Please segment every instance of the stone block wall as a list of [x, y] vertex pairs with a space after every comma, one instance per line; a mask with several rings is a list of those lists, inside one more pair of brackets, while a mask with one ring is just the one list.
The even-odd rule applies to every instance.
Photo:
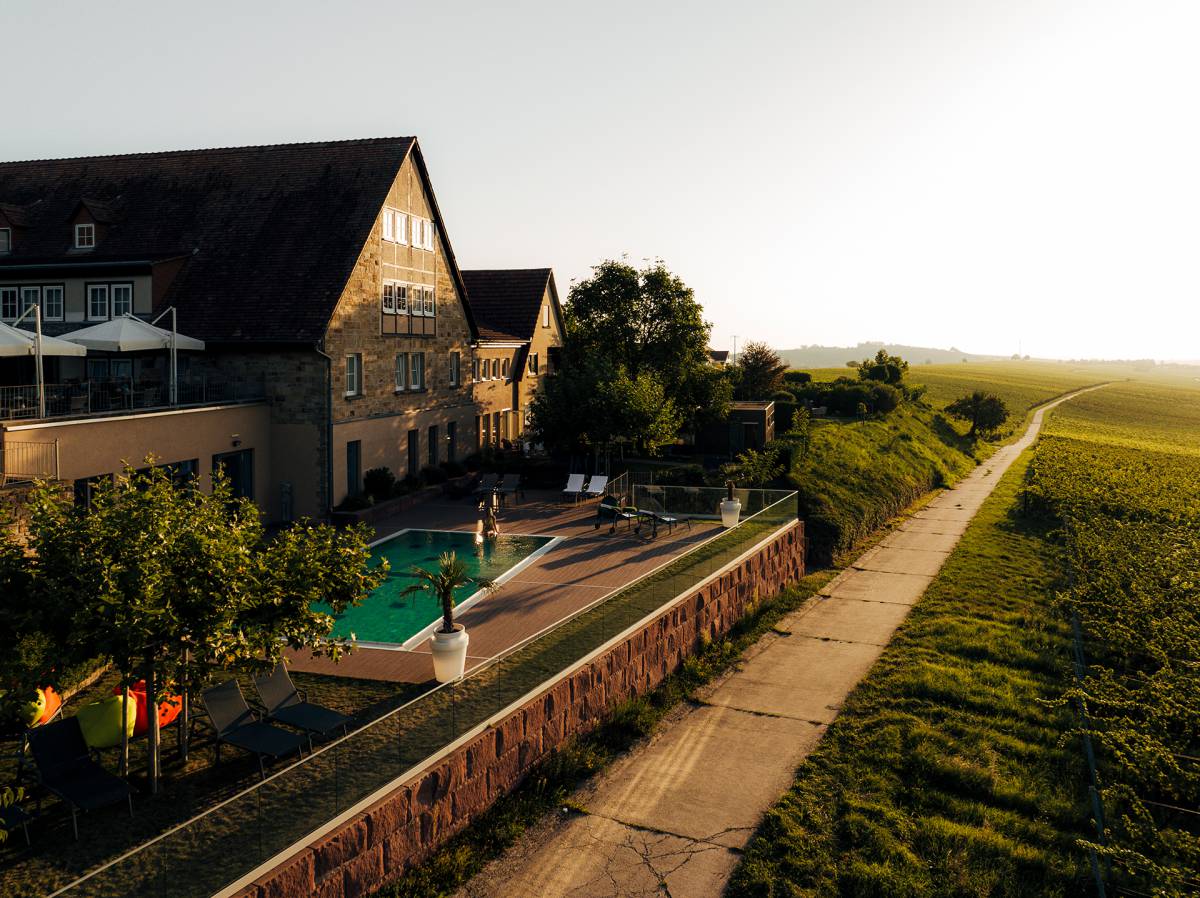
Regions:
[[654, 689], [708, 638], [727, 633], [757, 599], [773, 595], [804, 575], [804, 525], [799, 521], [743, 561], [675, 602], [617, 645], [547, 685], [538, 694], [327, 835], [318, 838], [239, 893], [237, 898], [354, 898], [370, 894], [420, 862], [485, 811], [500, 796], [515, 788], [535, 764], [572, 738], [593, 729], [617, 704]]

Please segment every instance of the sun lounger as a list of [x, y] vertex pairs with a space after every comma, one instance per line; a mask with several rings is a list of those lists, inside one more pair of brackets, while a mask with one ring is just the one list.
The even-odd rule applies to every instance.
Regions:
[[630, 506], [623, 506], [614, 497], [604, 497], [597, 507], [597, 515], [594, 525], [594, 529], [598, 529], [604, 521], [611, 521], [610, 533], [614, 533], [619, 523], [625, 520], [629, 529], [640, 529], [640, 514], [637, 508]]
[[293, 754], [301, 755], [305, 738], [261, 721], [245, 700], [237, 680], [231, 680], [206, 690], [201, 695], [210, 722], [216, 731], [216, 748], [218, 764], [221, 744], [226, 743], [256, 755], [259, 763], [261, 777], [265, 779], [264, 758], [278, 759]]
[[523, 491], [520, 485], [520, 474], [505, 474], [499, 487], [498, 491], [503, 501], [506, 496], [511, 495], [516, 499], [523, 497]]
[[605, 475], [593, 475], [584, 491], [584, 495], [590, 498], [593, 498], [604, 495], [609, 478]]
[[331, 709], [307, 701], [307, 693], [296, 688], [282, 661], [267, 675], [255, 678], [255, 686], [266, 713], [268, 719], [303, 730], [308, 736], [310, 752], [312, 748], [312, 735], [326, 737], [335, 731], [347, 732], [352, 718]]
[[577, 501], [584, 491], [585, 475], [581, 473], [569, 475], [567, 484], [563, 491], [564, 497], [568, 497]]
[[78, 840], [77, 810], [93, 810], [126, 800], [132, 817], [132, 791], [128, 783], [106, 770], [92, 758], [77, 719], [72, 717], [36, 728], [29, 733], [29, 741], [40, 784], [70, 806], [74, 835]]

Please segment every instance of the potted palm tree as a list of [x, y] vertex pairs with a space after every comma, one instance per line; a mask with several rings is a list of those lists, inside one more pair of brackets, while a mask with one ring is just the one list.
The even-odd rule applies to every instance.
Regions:
[[731, 528], [736, 526], [740, 516], [741, 502], [735, 495], [735, 482], [729, 479], [726, 483], [727, 496], [720, 504], [720, 512], [722, 524], [725, 528]]
[[431, 592], [440, 600], [442, 611], [442, 624], [433, 634], [430, 645], [433, 658], [435, 677], [440, 684], [460, 680], [464, 673], [469, 637], [463, 625], [454, 621], [455, 590], [469, 584], [490, 591], [496, 587], [491, 579], [470, 577], [465, 564], [453, 551], [441, 554], [437, 569], [432, 571], [415, 566], [410, 571], [418, 581], [402, 592], [404, 596], [420, 592]]

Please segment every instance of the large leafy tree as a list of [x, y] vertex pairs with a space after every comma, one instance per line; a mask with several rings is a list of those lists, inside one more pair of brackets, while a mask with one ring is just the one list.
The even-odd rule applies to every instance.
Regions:
[[856, 363], [851, 363], [858, 371], [860, 379], [878, 381], [893, 385], [900, 384], [908, 370], [908, 362], [899, 356], [890, 355], [885, 349], [880, 349], [875, 356]]
[[1009, 412], [1003, 400], [995, 394], [982, 391], [976, 391], [955, 401], [946, 407], [946, 412], [953, 417], [970, 422], [969, 436], [986, 435], [992, 433], [1005, 423], [1009, 416]]
[[[302, 522], [268, 539], [257, 510], [248, 500], [234, 498], [225, 479], [216, 473], [211, 492], [176, 484], [166, 471], [152, 467], [138, 473], [129, 468], [113, 484], [100, 487], [89, 510], [78, 508], [59, 490], [43, 485], [32, 496], [30, 520], [31, 550], [22, 587], [35, 605], [60, 609], [48, 621], [55, 626], [68, 613], [70, 628], [60, 626], [63, 656], [75, 659], [106, 658], [114, 664], [126, 686], [145, 678], [148, 706], [156, 707], [161, 697], [183, 690], [185, 696], [204, 686], [214, 669], [274, 664], [288, 646], [336, 656], [344, 646], [328, 638], [334, 618], [313, 608], [318, 600], [337, 612], [362, 599], [381, 581], [386, 569], [368, 569], [367, 533], [360, 529], [343, 530]], [[150, 714], [151, 789], [157, 780], [157, 714]], [[38, 632], [37, 615], [23, 622], [30, 632]]]
[[750, 400], [764, 400], [772, 398], [773, 394], [783, 387], [785, 374], [787, 368], [775, 351], [765, 342], [751, 341], [746, 343], [737, 360], [737, 371], [741, 375], [734, 393], [740, 398]]

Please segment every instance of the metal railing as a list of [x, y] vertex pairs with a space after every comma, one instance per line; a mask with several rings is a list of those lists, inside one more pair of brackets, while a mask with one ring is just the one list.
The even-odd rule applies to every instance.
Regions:
[[317, 837], [427, 767], [456, 742], [498, 720], [585, 659], [623, 638], [666, 606], [795, 519], [795, 496], [791, 494], [740, 521], [737, 526], [697, 540], [696, 545], [634, 582], [600, 598], [478, 666], [456, 683], [438, 686], [195, 817], [53, 892], [50, 896], [155, 896], [159, 898], [201, 898], [230, 895], [259, 867]]
[[[178, 403], [171, 404], [169, 383], [161, 381], [141, 382], [129, 379], [45, 385], [46, 417], [72, 417], [126, 413], [183, 406], [196, 406], [230, 402], [257, 400], [266, 397], [263, 380], [191, 378], [178, 381]], [[0, 386], [0, 421], [38, 418], [38, 393], [35, 385]]]
[[13, 442], [5, 440], [0, 446], [0, 486], [40, 479], [57, 479], [59, 474], [59, 463], [58, 442]]

